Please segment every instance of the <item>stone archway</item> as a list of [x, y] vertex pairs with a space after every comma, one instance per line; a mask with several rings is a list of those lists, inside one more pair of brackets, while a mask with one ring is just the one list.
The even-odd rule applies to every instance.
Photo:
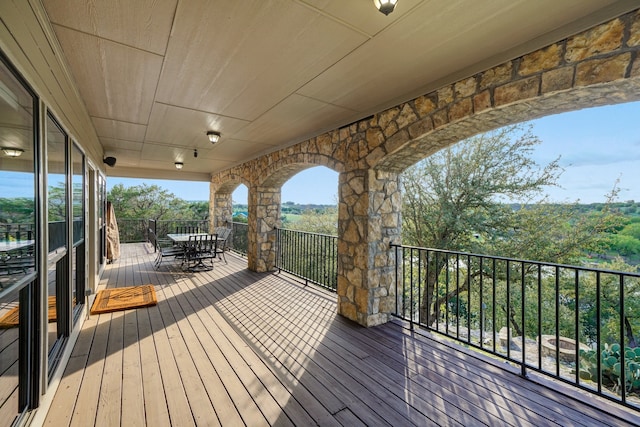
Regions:
[[[323, 134], [287, 148], [268, 154], [213, 177], [211, 182], [226, 182], [228, 176], [242, 177], [254, 190], [255, 219], [261, 217], [269, 219], [259, 226], [257, 221], [250, 233], [267, 233], [274, 223], [270, 216], [279, 216], [279, 189], [285, 176], [298, 164], [323, 165], [340, 172], [339, 191], [338, 296], [340, 314], [363, 325], [370, 326], [387, 322], [393, 306], [393, 284], [396, 266], [388, 244], [400, 239], [401, 213], [398, 174], [409, 166], [443, 148], [470, 136], [507, 125], [548, 115], [593, 106], [621, 103], [640, 99], [640, 8], [578, 34], [456, 82], [347, 126]], [[271, 263], [270, 237], [253, 238], [268, 250], [261, 252], [255, 246], [255, 263], [249, 262], [249, 268], [265, 271]]]
[[[366, 156], [367, 164], [387, 170], [401, 171], [442, 148], [474, 135], [510, 124], [583, 108], [640, 100], [640, 11], [635, 11], [529, 54], [512, 60], [375, 115], [371, 127], [386, 135], [385, 142]], [[377, 144], [378, 136], [371, 141]]]
[[243, 184], [249, 188], [249, 183], [244, 176], [231, 173], [227, 171], [228, 173], [219, 174], [211, 180], [210, 187], [210, 202], [209, 206], [210, 214], [210, 229], [221, 226], [228, 227], [232, 221], [233, 211], [233, 206], [232, 193], [239, 185]]
[[323, 152], [327, 146], [315, 142], [310, 145], [315, 152], [302, 153], [300, 146], [275, 153], [268, 159], [264, 157], [212, 177], [210, 198], [214, 207], [211, 216], [217, 223], [231, 221], [232, 206], [231, 193], [239, 183], [246, 183], [249, 190], [248, 211], [248, 267], [252, 270], [260, 272], [272, 271], [275, 267], [277, 250], [276, 229], [280, 227], [281, 187], [286, 181], [299, 172], [310, 167], [325, 166], [339, 172], [344, 167], [341, 163], [332, 159]]

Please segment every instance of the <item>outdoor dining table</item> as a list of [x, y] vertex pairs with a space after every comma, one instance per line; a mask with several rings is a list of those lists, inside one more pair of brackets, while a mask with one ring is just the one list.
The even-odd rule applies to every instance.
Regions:
[[189, 241], [189, 237], [192, 236], [198, 236], [209, 235], [206, 233], [170, 233], [166, 236], [175, 243], [179, 244], [183, 244]]
[[[208, 233], [168, 233], [167, 236], [170, 239], [175, 243], [179, 245], [186, 246], [192, 236], [208, 236]], [[185, 250], [185, 255], [183, 260], [183, 264], [187, 262], [187, 268], [190, 270], [196, 270], [196, 267], [203, 267], [204, 265], [201, 258], [198, 256], [193, 254], [189, 254]], [[189, 266], [189, 257], [192, 256], [197, 260], [196, 264]], [[214, 251], [213, 257], [216, 256]]]
[[13, 251], [19, 249], [25, 248], [34, 244], [36, 240], [18, 240], [14, 241], [4, 241], [0, 242], [0, 252], [6, 252]]
[[[11, 272], [25, 272], [29, 269], [34, 268], [36, 262], [31, 251], [30, 255], [26, 249], [34, 245], [35, 240], [16, 240], [12, 241], [0, 241], [0, 273], [5, 274], [11, 274]], [[4, 284], [0, 283], [0, 289], [4, 288]]]

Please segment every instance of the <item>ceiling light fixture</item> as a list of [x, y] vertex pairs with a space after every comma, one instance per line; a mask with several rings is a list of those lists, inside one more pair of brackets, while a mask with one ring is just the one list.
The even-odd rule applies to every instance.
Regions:
[[24, 151], [23, 149], [18, 148], [2, 147], [1, 149], [4, 154], [8, 157], [17, 157], [21, 156]]
[[181, 170], [183, 167], [183, 163], [181, 162], [175, 162], [175, 165], [176, 169]]
[[394, 9], [398, 0], [374, 0], [374, 3], [377, 9], [382, 13], [386, 15], [389, 15]]
[[207, 135], [211, 143], [214, 144], [218, 142], [221, 136], [222, 135], [218, 132], [214, 131], [209, 131], [208, 130]]

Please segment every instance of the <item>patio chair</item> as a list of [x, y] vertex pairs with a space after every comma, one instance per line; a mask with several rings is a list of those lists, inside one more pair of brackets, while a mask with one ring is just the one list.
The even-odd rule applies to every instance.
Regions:
[[222, 259], [224, 259], [226, 265], [227, 261], [224, 253], [228, 250], [228, 240], [232, 230], [230, 228], [222, 227], [216, 227], [215, 232], [217, 236], [217, 242], [216, 255], [222, 255]]
[[154, 268], [157, 269], [159, 268], [162, 261], [165, 257], [171, 257], [175, 258], [184, 256], [184, 249], [181, 247], [171, 245], [171, 246], [166, 245], [166, 243], [158, 239], [154, 231], [150, 227], [149, 232], [149, 239], [158, 253], [154, 262]]
[[[196, 235], [190, 236], [184, 248], [184, 255], [183, 266], [186, 262], [187, 269], [191, 271], [205, 271], [213, 269], [213, 260], [216, 256], [217, 250], [217, 236], [213, 234], [211, 235]], [[209, 261], [210, 265], [207, 264]]]
[[176, 233], [179, 234], [184, 234], [199, 233], [201, 232], [199, 227], [195, 226], [177, 226], [176, 229]]

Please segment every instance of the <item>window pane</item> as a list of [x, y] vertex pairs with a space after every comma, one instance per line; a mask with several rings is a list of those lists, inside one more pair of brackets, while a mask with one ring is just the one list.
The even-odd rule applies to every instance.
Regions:
[[4, 290], [35, 269], [34, 253], [35, 243], [35, 183], [33, 113], [34, 99], [2, 63], [0, 63], [0, 135], [0, 218], [0, 288]]
[[72, 180], [72, 197], [73, 203], [72, 207], [73, 217], [73, 243], [76, 244], [80, 242], [84, 239], [84, 205], [85, 201], [84, 186], [84, 156], [80, 149], [73, 143], [72, 156], [73, 173]]
[[71, 285], [69, 281], [68, 254], [68, 230], [67, 153], [67, 139], [65, 133], [53, 118], [49, 115], [47, 119], [47, 182], [49, 255], [48, 259], [47, 286], [49, 313], [49, 320], [47, 324], [48, 338], [49, 369], [52, 373], [62, 353], [62, 339], [68, 335], [69, 316], [69, 306]]
[[65, 135], [52, 118], [48, 116], [47, 123], [47, 158], [48, 172], [47, 176], [48, 188], [48, 211], [49, 233], [49, 252], [53, 252], [67, 247], [67, 235], [66, 230], [67, 216], [66, 157], [66, 139]]
[[72, 234], [73, 238], [72, 261], [72, 276], [73, 286], [72, 311], [78, 304], [82, 304], [84, 298], [85, 276], [85, 247], [84, 243], [85, 223], [85, 191], [84, 168], [84, 156], [81, 150], [73, 143], [72, 150], [72, 205], [73, 221]]

